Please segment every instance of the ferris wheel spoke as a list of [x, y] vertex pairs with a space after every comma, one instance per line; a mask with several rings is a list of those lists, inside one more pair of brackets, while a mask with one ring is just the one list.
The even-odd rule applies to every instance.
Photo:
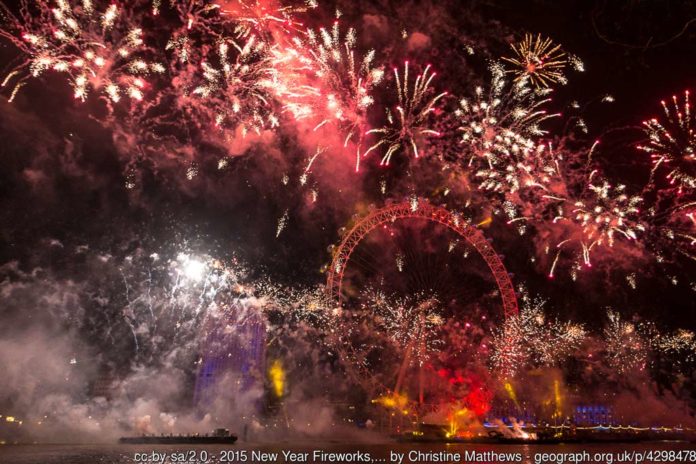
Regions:
[[[343, 304], [358, 305], [362, 311], [348, 311], [339, 323], [346, 325], [336, 331], [341, 334], [342, 356], [348, 363], [359, 363], [358, 368], [345, 370], [356, 375], [370, 377], [361, 380], [375, 385], [382, 383], [382, 391], [405, 394], [423, 406], [427, 398], [426, 368], [442, 345], [440, 326], [448, 319], [459, 316], [459, 311], [474, 301], [490, 301], [491, 292], [482, 290], [485, 286], [478, 283], [491, 282], [491, 287], [498, 288], [504, 314], [508, 316], [517, 313], [517, 303], [512, 284], [500, 258], [479, 229], [464, 222], [448, 211], [419, 200], [414, 208], [413, 201], [395, 204], [373, 211], [354, 225], [336, 249], [327, 276], [327, 290]], [[461, 262], [467, 257], [469, 248], [477, 251], [480, 260]], [[484, 263], [493, 279], [487, 279], [482, 271]]]

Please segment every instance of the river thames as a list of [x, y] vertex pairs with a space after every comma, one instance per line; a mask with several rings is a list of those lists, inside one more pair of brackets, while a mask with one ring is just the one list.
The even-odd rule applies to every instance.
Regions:
[[392, 443], [372, 444], [353, 444], [322, 442], [305, 442], [301, 444], [288, 442], [269, 444], [207, 445], [202, 446], [180, 445], [5, 445], [0, 447], [0, 464], [96, 464], [155, 463], [284, 463], [382, 463], [393, 464], [445, 462], [482, 463], [564, 464], [569, 463], [629, 463], [640, 464], [645, 462], [684, 463], [696, 462], [696, 444], [680, 442], [622, 443], [599, 444], [543, 445], [419, 444]]

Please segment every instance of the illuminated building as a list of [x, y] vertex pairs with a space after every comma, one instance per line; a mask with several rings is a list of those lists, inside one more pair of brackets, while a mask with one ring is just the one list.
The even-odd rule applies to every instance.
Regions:
[[573, 416], [573, 422], [577, 425], [610, 425], [615, 424], [612, 408], [601, 405], [580, 405], [575, 408]]
[[225, 321], [221, 319], [209, 320], [206, 325], [206, 335], [201, 352], [201, 357], [194, 392], [194, 404], [201, 406], [211, 405], [219, 391], [249, 391], [253, 386], [261, 387], [264, 381], [266, 330], [265, 324], [260, 315], [254, 313], [241, 316], [237, 315], [229, 317]]

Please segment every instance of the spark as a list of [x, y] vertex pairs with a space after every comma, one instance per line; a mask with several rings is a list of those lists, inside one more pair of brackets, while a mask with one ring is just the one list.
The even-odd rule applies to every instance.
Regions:
[[628, 284], [631, 288], [635, 290], [637, 287], [637, 277], [635, 273], [632, 273], [626, 276], [626, 280]]
[[282, 232], [283, 232], [287, 225], [289, 218], [289, 210], [286, 209], [282, 216], [279, 218], [276, 230], [276, 238], [278, 238]]
[[419, 203], [418, 197], [414, 194], [409, 197], [410, 208], [412, 212], [414, 212], [418, 209]]
[[403, 272], [404, 266], [404, 260], [405, 258], [403, 254], [402, 253], [398, 253], [396, 257], [396, 265], [399, 272]]
[[196, 164], [192, 164], [187, 168], [186, 172], [186, 176], [187, 180], [192, 180], [198, 175], [199, 169], [197, 165]]

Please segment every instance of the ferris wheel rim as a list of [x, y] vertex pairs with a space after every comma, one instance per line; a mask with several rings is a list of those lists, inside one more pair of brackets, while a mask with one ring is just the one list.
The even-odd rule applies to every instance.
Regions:
[[508, 272], [499, 256], [480, 229], [466, 222], [455, 213], [439, 206], [432, 205], [424, 199], [419, 198], [414, 201], [410, 200], [391, 204], [373, 211], [359, 220], [345, 235], [333, 255], [331, 264], [327, 272], [326, 290], [329, 297], [341, 304], [343, 296], [342, 291], [343, 280], [346, 267], [354, 250], [365, 237], [376, 228], [385, 224], [407, 219], [423, 219], [446, 226], [468, 242], [484, 260], [495, 280], [500, 293], [505, 318], [516, 316], [519, 312], [516, 294]]

